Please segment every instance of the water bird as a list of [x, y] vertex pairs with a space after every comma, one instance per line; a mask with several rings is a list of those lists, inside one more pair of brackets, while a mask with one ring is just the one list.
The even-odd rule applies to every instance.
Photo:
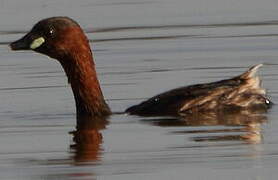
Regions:
[[[77, 118], [84, 115], [89, 116], [103, 117], [111, 115], [111, 111], [104, 99], [97, 76], [92, 52], [87, 38], [84, 32], [77, 22], [68, 17], [50, 17], [42, 20], [35, 24], [33, 28], [22, 38], [10, 44], [11, 50], [32, 50], [58, 60], [62, 66], [66, 74], [74, 95], [76, 107]], [[185, 114], [195, 112], [201, 112], [236, 109], [263, 108], [268, 108], [272, 104], [266, 96], [265, 90], [261, 87], [260, 79], [255, 74], [258, 68], [263, 65], [259, 64], [251, 68], [246, 72], [239, 76], [229, 79], [211, 83], [192, 85], [171, 90], [153, 97], [137, 105], [128, 108], [125, 112], [132, 115], [148, 116], [173, 115]]]

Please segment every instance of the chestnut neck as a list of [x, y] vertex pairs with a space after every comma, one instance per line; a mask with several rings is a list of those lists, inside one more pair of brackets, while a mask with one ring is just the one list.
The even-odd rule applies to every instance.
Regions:
[[75, 100], [76, 105], [77, 121], [81, 116], [103, 117], [107, 116], [111, 114], [110, 110], [104, 99], [96, 73], [95, 66], [91, 50], [88, 43], [79, 47], [71, 48], [71, 51], [67, 53], [63, 57], [58, 59], [62, 66], [68, 78], [68, 81], [71, 85]]

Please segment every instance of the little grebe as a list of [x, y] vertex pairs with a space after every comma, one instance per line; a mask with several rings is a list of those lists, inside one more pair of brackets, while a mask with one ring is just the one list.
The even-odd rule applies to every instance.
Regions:
[[[76, 104], [77, 113], [77, 117], [85, 115], [100, 116], [106, 116], [112, 114], [104, 99], [96, 73], [92, 53], [87, 39], [81, 27], [73, 20], [67, 17], [52, 17], [40, 21], [33, 27], [31, 31], [22, 38], [10, 44], [12, 50], [33, 50], [58, 60], [64, 69], [72, 88]], [[267, 109], [271, 103], [265, 96], [265, 90], [260, 87], [260, 82], [259, 78], [255, 76], [256, 71], [262, 65], [256, 65], [243, 74], [234, 78], [206, 84], [201, 84], [184, 87], [165, 92], [139, 104], [128, 108], [125, 112], [131, 114], [145, 116], [168, 115], [177, 115], [195, 112], [202, 112], [220, 110], [260, 108]]]

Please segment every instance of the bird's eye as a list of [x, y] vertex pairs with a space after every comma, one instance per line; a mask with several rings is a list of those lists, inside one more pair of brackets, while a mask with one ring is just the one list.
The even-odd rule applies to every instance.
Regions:
[[46, 35], [49, 37], [54, 37], [55, 31], [53, 28], [51, 28], [47, 31]]

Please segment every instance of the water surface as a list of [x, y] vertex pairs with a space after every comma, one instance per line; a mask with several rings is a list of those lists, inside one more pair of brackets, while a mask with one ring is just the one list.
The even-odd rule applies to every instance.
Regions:
[[278, 125], [277, 118], [278, 110], [275, 105], [267, 114], [258, 115], [254, 113], [219, 117], [212, 115], [188, 119], [162, 118], [146, 118], [117, 114], [110, 117], [106, 128], [79, 134], [75, 132], [75, 110], [73, 97], [65, 76], [58, 62], [31, 52], [11, 52], [8, 47], [8, 43], [24, 35], [37, 20], [55, 15], [67, 15], [77, 20], [87, 33], [93, 49], [99, 77], [106, 100], [114, 112], [119, 112], [130, 106], [158, 93], [177, 87], [189, 84], [213, 81], [239, 74], [252, 65], [260, 63], [266, 63], [259, 73], [263, 80], [263, 86], [267, 89], [272, 100], [278, 102], [277, 70], [278, 48], [278, 19], [277, 2], [270, 0], [263, 1], [257, 0], [213, 0], [209, 1], [193, 0], [186, 1], [178, 0], [99, 0], [67, 1], [63, 0], [49, 1], [33, 1], [0, 0], [0, 97], [1, 101], [0, 108], [0, 175], [1, 179], [131, 179], [228, 179], [276, 179], [276, 171], [278, 163]]

